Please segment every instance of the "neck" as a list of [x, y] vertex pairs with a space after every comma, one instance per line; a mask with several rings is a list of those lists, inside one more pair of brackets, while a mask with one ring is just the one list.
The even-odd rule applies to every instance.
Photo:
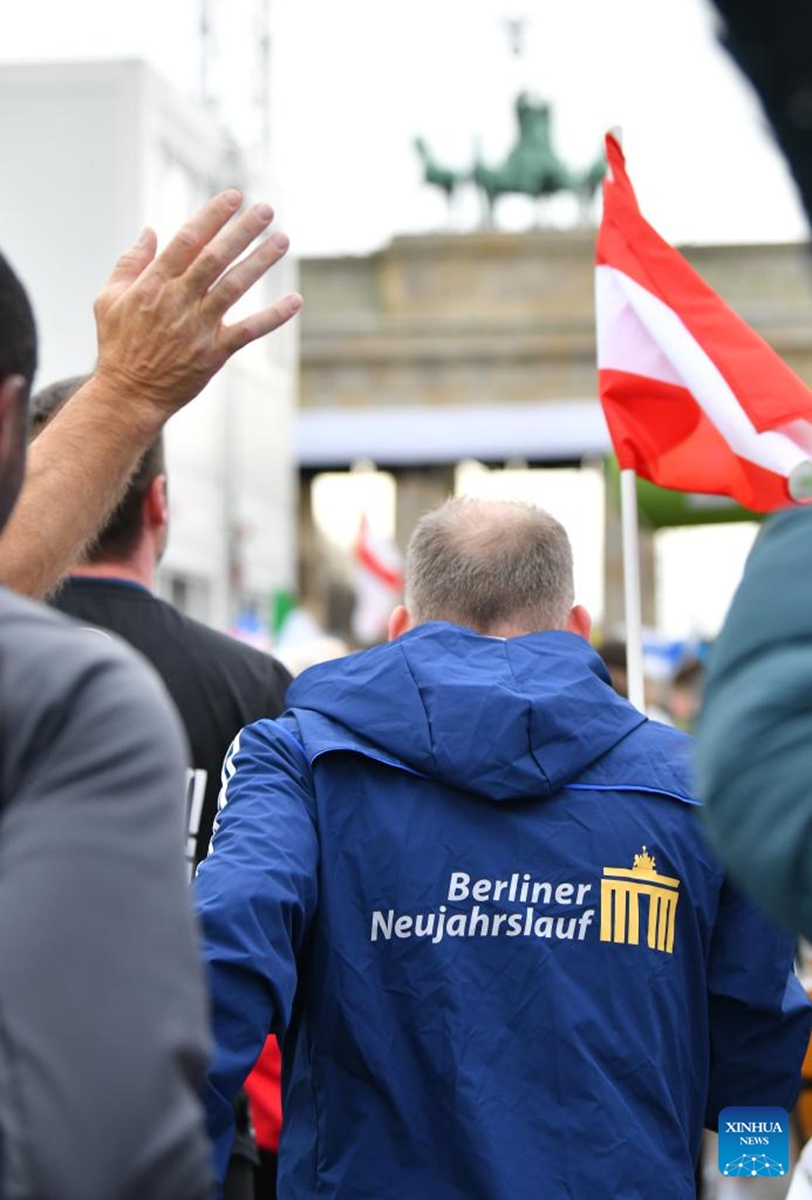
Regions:
[[155, 584], [155, 566], [147, 557], [136, 554], [126, 560], [105, 559], [88, 563], [74, 564], [69, 571], [70, 576], [81, 578], [107, 578], [120, 579], [139, 584], [153, 592]]

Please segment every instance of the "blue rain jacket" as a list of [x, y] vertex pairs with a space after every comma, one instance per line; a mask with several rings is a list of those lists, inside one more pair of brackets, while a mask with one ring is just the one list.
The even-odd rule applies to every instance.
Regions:
[[700, 831], [687, 767], [690, 739], [649, 720], [612, 691], [603, 664], [584, 640], [562, 631], [502, 640], [431, 622], [382, 647], [306, 671], [289, 689], [287, 715], [245, 728], [228, 753], [213, 852], [201, 867], [196, 886], [211, 979], [216, 1050], [205, 1099], [222, 1179], [231, 1137], [231, 1102], [271, 1029], [283, 1040], [283, 1117], [279, 1185], [280, 1200], [507, 1200], [692, 1197], [701, 1130], [725, 1105], [793, 1105], [810, 1028], [810, 1007], [791, 969], [792, 943], [731, 887]]

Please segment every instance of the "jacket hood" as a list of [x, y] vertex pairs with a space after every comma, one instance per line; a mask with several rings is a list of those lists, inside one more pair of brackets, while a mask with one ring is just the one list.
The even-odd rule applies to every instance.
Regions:
[[559, 790], [646, 720], [645, 716], [613, 691], [603, 661], [584, 639], [568, 632], [550, 631], [505, 640], [481, 635], [451, 624], [432, 622], [417, 627], [395, 641], [349, 657], [312, 667], [295, 680], [286, 695], [311, 761], [325, 753], [341, 750], [360, 753], [436, 780], [445, 785], [502, 800], [549, 795]]

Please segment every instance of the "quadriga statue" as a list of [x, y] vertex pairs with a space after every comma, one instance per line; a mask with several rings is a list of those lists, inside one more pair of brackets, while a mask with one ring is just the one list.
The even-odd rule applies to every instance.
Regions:
[[450, 199], [456, 187], [465, 182], [472, 182], [478, 187], [483, 200], [484, 223], [492, 226], [496, 201], [504, 194], [522, 194], [538, 199], [569, 191], [578, 198], [584, 216], [603, 177], [605, 168], [602, 154], [584, 171], [572, 170], [557, 154], [551, 140], [551, 105], [522, 93], [516, 100], [517, 134], [515, 144], [501, 164], [496, 166], [487, 165], [476, 150], [471, 171], [458, 172], [442, 167], [431, 158], [422, 139], [415, 140], [424, 165], [424, 179], [429, 183], [442, 188]]

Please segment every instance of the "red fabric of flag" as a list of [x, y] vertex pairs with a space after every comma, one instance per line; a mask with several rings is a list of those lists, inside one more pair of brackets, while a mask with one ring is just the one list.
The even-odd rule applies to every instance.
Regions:
[[600, 397], [620, 466], [632, 469], [663, 487], [731, 496], [750, 509], [766, 512], [812, 494], [812, 393], [763, 340], [716, 295], [677, 251], [664, 242], [640, 214], [618, 141], [610, 135], [606, 139], [609, 174], [604, 184], [604, 212], [597, 245], [596, 300]]

